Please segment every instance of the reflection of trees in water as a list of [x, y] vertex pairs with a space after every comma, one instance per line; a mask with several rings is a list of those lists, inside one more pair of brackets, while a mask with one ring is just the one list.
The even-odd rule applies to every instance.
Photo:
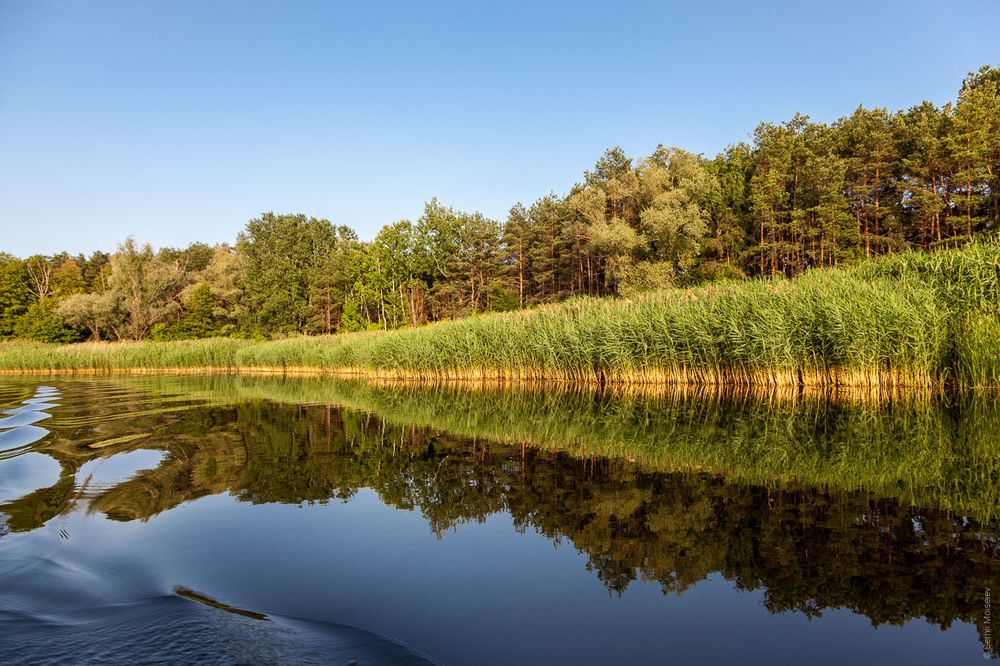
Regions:
[[1000, 512], [1000, 495], [994, 482], [1000, 476], [1000, 401], [988, 393], [962, 396], [906, 393], [759, 390], [751, 393], [723, 388], [649, 387], [648, 391], [634, 392], [554, 385], [511, 387], [452, 385], [391, 384], [383, 385], [323, 378], [297, 380], [244, 377], [189, 378], [165, 377], [131, 380], [153, 394], [174, 393], [227, 402], [261, 398], [296, 404], [333, 404], [372, 412], [397, 425], [419, 424], [456, 435], [553, 447], [586, 457], [621, 457], [663, 468], [685, 468], [722, 472], [729, 478], [753, 485], [769, 485], [779, 478], [796, 478], [817, 485], [869, 491], [914, 505], [950, 507], [968, 515], [987, 518]]
[[[189, 409], [144, 421], [148, 437], [125, 448], [156, 448], [167, 452], [162, 464], [92, 496], [88, 509], [118, 520], [144, 519], [194, 498], [228, 491], [242, 501], [295, 503], [350, 499], [359, 488], [372, 488], [388, 506], [418, 510], [438, 536], [467, 521], [480, 521], [497, 512], [509, 512], [517, 528], [571, 544], [588, 557], [587, 565], [612, 594], [622, 594], [634, 580], [658, 583], [666, 593], [681, 593], [716, 571], [744, 590], [764, 590], [764, 605], [772, 612], [798, 611], [813, 616], [828, 608], [846, 608], [869, 617], [874, 624], [899, 624], [920, 616], [945, 628], [956, 620], [976, 623], [980, 630], [983, 588], [999, 589], [996, 529], [937, 508], [918, 510], [871, 492], [851, 492], [789, 481], [767, 486], [741, 483], [697, 471], [667, 472], [622, 458], [574, 455], [553, 448], [497, 443], [489, 439], [446, 435], [425, 427], [393, 425], [375, 416], [328, 407], [254, 401]], [[32, 529], [71, 504], [73, 478], [65, 473], [57, 486], [3, 507], [12, 529]], [[75, 442], [63, 437], [51, 449], [69, 471], [102, 452], [85, 448], [90, 437]], [[128, 430], [128, 419], [102, 433], [107, 438]]]
[[574, 457], [564, 452], [448, 436], [420, 427], [392, 426], [374, 416], [324, 407], [286, 406], [257, 402], [216, 409], [194, 429], [190, 422], [168, 430], [170, 455], [161, 466], [99, 495], [90, 508], [113, 516], [142, 518], [203, 494], [227, 490], [243, 501], [301, 503], [350, 498], [360, 487], [372, 488], [387, 505], [419, 511], [439, 536], [467, 521], [479, 521], [496, 512], [509, 511], [518, 529], [532, 529], [551, 539], [570, 542], [588, 557], [588, 566], [611, 593], [620, 594], [635, 580], [658, 583], [666, 593], [680, 593], [717, 571], [743, 590], [764, 589], [764, 605], [772, 612], [796, 611], [812, 616], [827, 608], [846, 608], [869, 617], [874, 624], [900, 624], [920, 616], [945, 628], [956, 620], [980, 623], [983, 589], [999, 589], [997, 531], [944, 510], [919, 510], [867, 493], [843, 491], [792, 483], [772, 488], [731, 483], [720, 477], [698, 472], [663, 473], [620, 459]]
[[39, 489], [20, 498], [0, 505], [0, 513], [7, 516], [6, 525], [11, 531], [22, 532], [37, 529], [53, 518], [61, 514], [70, 507], [75, 488], [75, 479], [71, 470], [68, 474], [64, 467], [57, 482], [49, 487]]

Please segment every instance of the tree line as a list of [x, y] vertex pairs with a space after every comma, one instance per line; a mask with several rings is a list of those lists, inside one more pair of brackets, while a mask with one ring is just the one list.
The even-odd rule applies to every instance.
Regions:
[[926, 101], [905, 111], [860, 108], [829, 125], [799, 114], [784, 123], [760, 123], [749, 142], [736, 143], [712, 159], [677, 148], [658, 147], [648, 156], [632, 159], [618, 147], [608, 150], [566, 195], [548, 194], [529, 205], [515, 204], [503, 222], [453, 209], [432, 198], [417, 221], [402, 220], [383, 227], [372, 241], [361, 241], [352, 229], [312, 217], [267, 213], [249, 222], [234, 244], [154, 250], [127, 238], [113, 254], [34, 256], [23, 259], [0, 253], [0, 337], [66, 342], [87, 339], [183, 339], [225, 335], [261, 336], [347, 332], [412, 326], [484, 312], [510, 310], [581, 295], [626, 296], [646, 290], [725, 279], [797, 275], [814, 268], [841, 266], [912, 248], [931, 250], [1000, 227], [1000, 67], [985, 66], [964, 80], [956, 101], [939, 107]]

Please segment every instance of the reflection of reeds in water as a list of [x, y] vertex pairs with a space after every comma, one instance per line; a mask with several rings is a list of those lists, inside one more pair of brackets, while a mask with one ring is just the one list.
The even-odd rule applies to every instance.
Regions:
[[[764, 589], [763, 606], [773, 612], [799, 611], [814, 616], [828, 606], [863, 613], [875, 623], [901, 623], [920, 616], [945, 627], [956, 620], [976, 621], [981, 591], [997, 579], [995, 529], [931, 507], [910, 511], [885, 497], [901, 492], [891, 479], [857, 478], [855, 487], [873, 492], [846, 492], [843, 485], [809, 485], [810, 462], [833, 469], [829, 474], [871, 474], [870, 467], [846, 468], [841, 459], [877, 454], [886, 470], [921, 464], [929, 471], [920, 484], [974, 468], [988, 476], [994, 442], [974, 439], [981, 426], [995, 418], [996, 406], [986, 401], [943, 403], [937, 396], [887, 395], [847, 398], [828, 392], [680, 390], [659, 392], [590, 390], [567, 385], [563, 391], [460, 385], [371, 384], [305, 379], [147, 377], [108, 380], [124, 394], [147, 395], [179, 406], [202, 401], [203, 410], [186, 410], [147, 443], [168, 451], [157, 468], [141, 472], [95, 495], [88, 509], [118, 520], [141, 520], [206, 494], [227, 492], [244, 502], [325, 502], [369, 487], [386, 505], [419, 512], [436, 535], [500, 512], [508, 512], [515, 527], [566, 542], [587, 555], [587, 567], [613, 595], [639, 579], [660, 585], [665, 593], [680, 593], [717, 571], [742, 590]], [[183, 596], [226, 610], [239, 611], [187, 590]], [[145, 424], [151, 410], [130, 402]], [[732, 481], [761, 479], [765, 488]], [[726, 475], [685, 471], [699, 467]]]
[[570, 383], [545, 386], [344, 381], [315, 378], [288, 380], [245, 377], [163, 378], [118, 379], [162, 392], [199, 394], [218, 402], [253, 399], [334, 405], [369, 412], [400, 426], [423, 426], [460, 436], [524, 444], [583, 457], [611, 457], [631, 461], [651, 470], [696, 470], [720, 474], [740, 483], [774, 485], [794, 480], [848, 490], [865, 490], [918, 505], [938, 506], [986, 519], [1000, 510], [1000, 497], [994, 485], [1000, 474], [1000, 404], [988, 395], [947, 396], [929, 392], [873, 390], [818, 390], [760, 387], [750, 390], [707, 386], [590, 388]]
[[559, 381], [596, 384], [710, 384], [744, 386], [930, 387], [956, 383], [963, 386], [997, 386], [1000, 375], [1000, 279], [1000, 244], [990, 240], [958, 250], [894, 255], [847, 270], [813, 270], [794, 280], [753, 281], [650, 293], [629, 300], [581, 299], [519, 312], [488, 315], [415, 329], [313, 338], [293, 338], [263, 343], [224, 339], [167, 343], [94, 343], [59, 347], [7, 342], [0, 353], [0, 371], [65, 370], [85, 372], [177, 370], [263, 372], [323, 372], [400, 379]]

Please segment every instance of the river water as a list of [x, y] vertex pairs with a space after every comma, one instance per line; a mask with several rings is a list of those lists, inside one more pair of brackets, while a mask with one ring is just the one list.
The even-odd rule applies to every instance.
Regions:
[[383, 386], [330, 380], [221, 377], [81, 378], [0, 378], [0, 663], [441, 664], [797, 663], [960, 664], [993, 658], [991, 595], [1000, 593], [996, 513], [1000, 507], [1000, 407], [989, 397], [665, 393], [653, 394], [470, 387]]

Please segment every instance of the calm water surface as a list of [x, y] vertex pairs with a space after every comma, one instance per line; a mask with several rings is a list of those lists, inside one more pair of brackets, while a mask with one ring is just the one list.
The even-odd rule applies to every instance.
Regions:
[[996, 482], [1000, 476], [1000, 406], [988, 399], [757, 395], [613, 395], [605, 393], [374, 386], [315, 379], [177, 378], [49, 378], [0, 380], [0, 663], [184, 663], [377, 664], [860, 663], [961, 664], [997, 657], [985, 597], [1000, 594]]

